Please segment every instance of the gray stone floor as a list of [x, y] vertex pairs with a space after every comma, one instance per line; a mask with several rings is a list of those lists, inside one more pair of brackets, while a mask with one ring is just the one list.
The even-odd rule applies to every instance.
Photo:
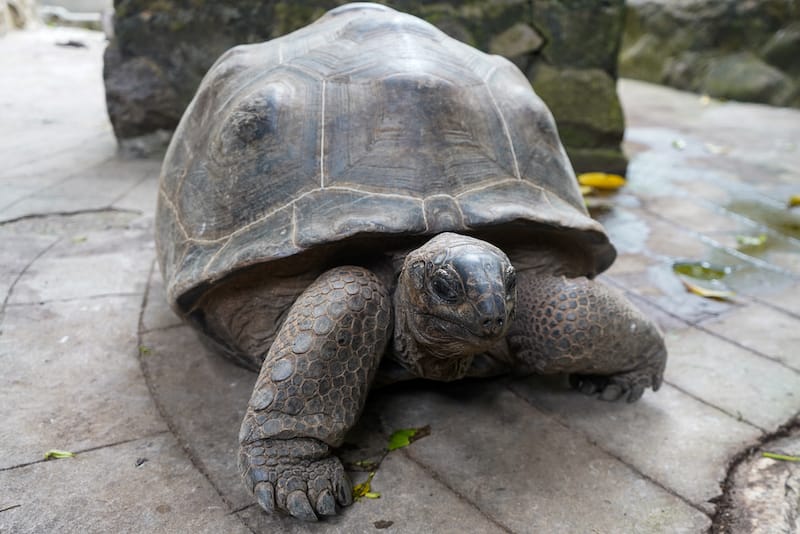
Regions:
[[[362, 424], [349, 441], [351, 458], [375, 457], [393, 429], [431, 425], [431, 435], [385, 457], [371, 485], [382, 498], [359, 501], [335, 519], [313, 526], [264, 515], [242, 488], [233, 462], [238, 426], [255, 377], [206, 351], [167, 308], [154, 258], [152, 231], [159, 161], [120, 159], [105, 112], [101, 73], [102, 35], [83, 31], [46, 29], [11, 34], [0, 40], [0, 232], [0, 532], [513, 532], [702, 532], [711, 529], [738, 532], [791, 532], [792, 513], [757, 515], [782, 499], [774, 491], [756, 495], [748, 487], [798, 493], [798, 465], [745, 455], [750, 447], [798, 455], [800, 442], [789, 423], [800, 411], [800, 215], [785, 208], [787, 197], [800, 191], [800, 111], [705, 101], [697, 96], [630, 81], [619, 84], [629, 125], [627, 142], [632, 158], [628, 187], [592, 202], [593, 212], [607, 227], [621, 257], [603, 279], [627, 292], [666, 332], [670, 354], [665, 386], [633, 405], [606, 404], [567, 391], [559, 379], [506, 379], [445, 385], [420, 384], [381, 392], [370, 398]], [[688, 293], [670, 268], [676, 260], [710, 260], [733, 268], [728, 282], [738, 295], [728, 302], [705, 299]], [[736, 249], [736, 235], [766, 233], [769, 246], [747, 253]], [[42, 461], [48, 449], [73, 450], [75, 458]], [[81, 48], [58, 45], [71, 39], [86, 44]], [[728, 476], [732, 461], [741, 469]]]

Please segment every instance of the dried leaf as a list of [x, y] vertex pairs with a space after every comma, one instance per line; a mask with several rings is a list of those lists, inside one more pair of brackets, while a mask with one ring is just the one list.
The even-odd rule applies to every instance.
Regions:
[[401, 429], [396, 431], [390, 436], [387, 448], [390, 451], [408, 446], [415, 441], [430, 434], [430, 426], [427, 426], [419, 428]]
[[789, 207], [793, 207], [800, 206], [800, 194], [796, 194], [798, 195], [791, 195], [788, 201], [788, 205]]
[[362, 498], [368, 498], [373, 499], [380, 498], [380, 493], [374, 492], [371, 491], [371, 482], [375, 475], [375, 471], [369, 473], [369, 475], [366, 481], [362, 483], [358, 484], [353, 487], [353, 500], [356, 501], [360, 500]]
[[681, 151], [685, 149], [687, 145], [685, 140], [678, 138], [677, 138], [672, 141], [672, 145], [674, 149], [681, 150]]
[[83, 243], [87, 241], [88, 238], [85, 236], [76, 236], [72, 238], [72, 243], [77, 244]]
[[580, 185], [602, 190], [616, 190], [625, 185], [626, 181], [622, 176], [614, 174], [610, 174], [599, 172], [591, 172], [578, 175], [578, 180]]
[[752, 248], [759, 247], [763, 246], [766, 242], [767, 238], [767, 234], [760, 234], [757, 236], [739, 235], [735, 237], [740, 248]]
[[139, 351], [140, 355], [144, 356], [148, 355], [152, 353], [152, 351], [149, 347], [142, 345], [140, 346], [139, 347]]
[[729, 299], [735, 296], [735, 293], [729, 290], [714, 289], [701, 286], [693, 283], [683, 278], [681, 280], [685, 287], [692, 293], [705, 298], [710, 298], [724, 300]]
[[52, 449], [47, 451], [44, 455], [44, 460], [68, 458], [74, 457], [75, 453], [68, 451], [62, 450]]
[[762, 452], [762, 457], [770, 458], [771, 459], [792, 462], [800, 462], [800, 456], [783, 455], [783, 454], [768, 452]]

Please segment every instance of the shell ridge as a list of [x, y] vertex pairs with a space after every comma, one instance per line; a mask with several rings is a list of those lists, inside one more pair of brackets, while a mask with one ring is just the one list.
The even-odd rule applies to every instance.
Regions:
[[320, 188], [325, 189], [325, 170], [324, 166], [325, 156], [325, 126], [326, 94], [326, 90], [327, 80], [323, 79], [321, 89], [321, 99], [320, 122], [320, 131], [319, 135], [320, 141], [319, 161], [320, 171]]

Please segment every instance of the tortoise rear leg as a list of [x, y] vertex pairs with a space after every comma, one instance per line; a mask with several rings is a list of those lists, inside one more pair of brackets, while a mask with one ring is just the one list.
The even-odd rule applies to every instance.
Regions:
[[281, 510], [301, 519], [316, 520], [318, 515], [336, 514], [336, 503], [347, 506], [352, 501], [351, 485], [339, 459], [332, 454], [331, 448], [341, 445], [345, 434], [357, 421], [389, 338], [391, 319], [391, 300], [384, 286], [370, 271], [359, 267], [339, 267], [323, 273], [294, 303], [265, 358], [242, 424], [240, 434], [239, 467], [247, 487], [253, 492], [259, 504], [267, 511]]
[[530, 270], [518, 274], [518, 294], [517, 317], [508, 334], [509, 347], [522, 368], [540, 373], [570, 373], [570, 381], [574, 387], [587, 394], [599, 393], [599, 397], [604, 400], [626, 399], [629, 403], [638, 400], [648, 386], [657, 391], [661, 384], [667, 355], [662, 336], [657, 327], [619, 293], [601, 283], [581, 277], [572, 279], [561, 276], [538, 275]]

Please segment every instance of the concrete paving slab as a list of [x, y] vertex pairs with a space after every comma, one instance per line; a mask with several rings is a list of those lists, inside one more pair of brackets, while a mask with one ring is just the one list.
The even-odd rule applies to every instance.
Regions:
[[149, 282], [147, 298], [143, 310], [140, 327], [142, 332], [147, 332], [151, 330], [172, 328], [183, 324], [182, 320], [173, 312], [167, 303], [166, 295], [163, 280], [161, 276], [157, 262], [154, 261], [153, 264]]
[[[752, 303], [723, 316], [702, 322], [703, 327], [719, 335], [724, 336], [747, 348], [776, 360], [800, 373], [800, 317], [790, 315], [772, 307], [757, 303]], [[797, 387], [798, 397], [800, 397], [800, 387]], [[800, 410], [799, 402], [796, 410]]]
[[594, 446], [589, 440], [536, 409], [496, 382], [476, 383], [427, 386], [398, 393], [382, 407], [382, 419], [388, 433], [395, 429], [431, 425], [431, 434], [406, 448], [408, 455], [488, 515], [513, 532], [580, 532], [590, 525], [599, 532], [656, 532], [667, 529], [673, 532], [697, 532], [707, 527], [710, 521], [703, 513], [644, 478], [638, 472]]
[[239, 429], [256, 379], [256, 374], [238, 367], [217, 354], [212, 354], [200, 343], [195, 332], [186, 326], [161, 330], [155, 330], [142, 335], [141, 343], [144, 348], [141, 356], [142, 364], [160, 409], [173, 431], [177, 433], [199, 467], [208, 477], [233, 509], [240, 509], [255, 502], [241, 480], [236, 462], [237, 458]]
[[771, 294], [766, 298], [762, 300], [762, 303], [766, 302], [770, 306], [789, 314], [796, 318], [800, 318], [800, 284], [799, 284], [780, 292], [779, 294]]
[[150, 163], [147, 170], [147, 177], [138, 183], [121, 197], [114, 200], [112, 206], [117, 209], [126, 210], [137, 210], [149, 217], [154, 217], [155, 212], [158, 187], [158, 178], [160, 170], [160, 162], [156, 162], [151, 160], [144, 160]]
[[0, 531], [14, 533], [101, 533], [105, 532], [136, 533], [144, 532], [170, 534], [179, 532], [244, 534], [250, 532], [235, 515], [231, 515], [208, 482], [193, 466], [169, 432], [158, 435], [80, 453], [73, 458], [38, 463], [16, 469], [0, 471], [0, 505], [7, 510], [0, 513]]
[[[6, 206], [0, 214], [3, 219], [14, 219], [32, 214], [43, 215], [50, 213], [67, 213], [85, 210], [98, 210], [109, 207], [132, 193], [142, 182], [155, 180], [158, 175], [158, 167], [155, 162], [147, 160], [127, 160], [119, 158], [111, 158], [65, 179], [37, 190]], [[149, 202], [143, 202], [144, 206], [155, 205], [155, 195]], [[141, 212], [141, 206], [132, 206], [128, 203], [129, 208]]]
[[37, 234], [22, 234], [4, 229], [0, 229], [0, 240], [3, 244], [3, 248], [0, 252], [0, 302], [5, 302], [13, 285], [30, 264], [50, 247], [54, 245], [58, 238], [54, 236], [45, 236]]
[[372, 481], [372, 489], [381, 495], [379, 499], [365, 499], [355, 503], [342, 515], [315, 525], [300, 524], [290, 519], [266, 516], [255, 504], [238, 513], [245, 523], [255, 532], [280, 532], [288, 534], [315, 533], [347, 534], [402, 533], [432, 532], [446, 534], [458, 534], [466, 532], [481, 534], [491, 534], [508, 531], [487, 517], [440, 482], [432, 478], [427, 470], [398, 451], [387, 456]]
[[748, 422], [767, 432], [772, 432], [800, 411], [800, 373], [760, 356], [729, 341], [693, 328], [670, 332], [666, 338], [670, 353], [668, 380], [683, 390], [723, 410], [735, 418]]
[[0, 404], [3, 416], [0, 420], [0, 469], [42, 459], [45, 451], [52, 449], [80, 450], [134, 438], [166, 429], [148, 392], [135, 357], [137, 350], [135, 325], [138, 317], [141, 297], [110, 297], [88, 300], [12, 306], [7, 310], [0, 339], [0, 365], [4, 370], [0, 379]]
[[[715, 507], [710, 501], [721, 494], [720, 484], [725, 476], [729, 459], [738, 452], [742, 444], [754, 441], [761, 434], [760, 430], [687, 395], [666, 384], [655, 394], [649, 392], [635, 405], [599, 402], [536, 378], [511, 382], [512, 389], [536, 407], [555, 417], [569, 428], [586, 436], [590, 441], [664, 487], [669, 488], [699, 509], [712, 513]], [[669, 380], [672, 369], [668, 365], [665, 379]]]
[[148, 228], [131, 228], [123, 230], [88, 232], [61, 241], [40, 258], [17, 282], [9, 303], [31, 303], [117, 294], [143, 294], [148, 273], [154, 257], [154, 245], [152, 239], [152, 231]]

